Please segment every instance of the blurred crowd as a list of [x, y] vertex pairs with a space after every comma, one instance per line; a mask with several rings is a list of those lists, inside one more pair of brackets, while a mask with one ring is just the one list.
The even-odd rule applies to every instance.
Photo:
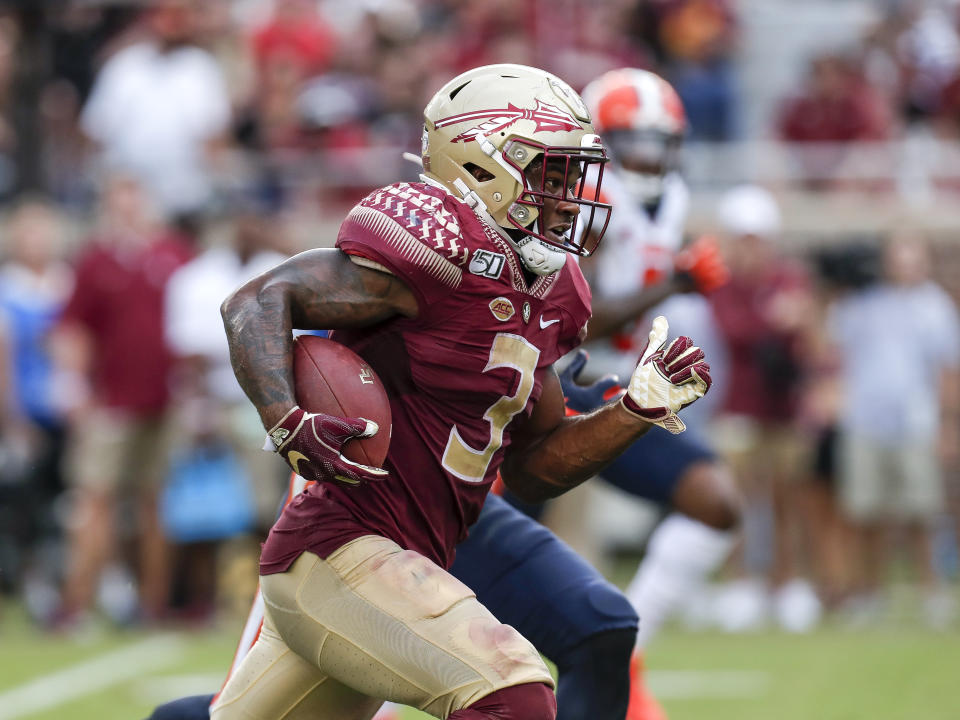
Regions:
[[[688, 111], [691, 139], [721, 142], [739, 137], [736, 58], [741, 27], [735, 0], [484, 0], [153, 0], [144, 3], [69, 1], [0, 4], [0, 347], [0, 591], [21, 596], [33, 618], [51, 628], [74, 628], [97, 607], [118, 623], [209, 617], [216, 607], [225, 547], [239, 538], [259, 539], [271, 523], [286, 473], [279, 459], [258, 451], [263, 429], [232, 375], [217, 308], [231, 289], [292, 253], [319, 242], [301, 217], [336, 218], [371, 187], [417, 176], [399, 152], [419, 149], [423, 106], [436, 87], [460, 70], [490, 62], [519, 62], [553, 70], [579, 88], [604, 71], [625, 65], [654, 69], [672, 82]], [[957, 579], [960, 330], [952, 294], [934, 281], [957, 250], [909, 226], [891, 228], [886, 236], [802, 253], [784, 250], [782, 216], [773, 196], [758, 187], [738, 187], [723, 195], [712, 218], [734, 278], [711, 298], [727, 380], [717, 386], [710, 432], [737, 475], [747, 503], [741, 544], [715, 600], [728, 630], [748, 629], [776, 619], [789, 630], [811, 628], [825, 607], [861, 620], [883, 617], [887, 580], [896, 572], [923, 589], [925, 617], [938, 626], [954, 620], [949, 584]], [[768, 130], [794, 144], [874, 141], [921, 131], [950, 139], [960, 133], [960, 18], [954, 2], [888, 1], [878, 23], [852, 48], [811, 57], [807, 83], [784, 99]], [[844, 158], [837, 151], [796, 155], [819, 179]], [[902, 545], [910, 555], [891, 565], [891, 553]]]
[[935, 279], [935, 262], [956, 250], [934, 246], [925, 233], [912, 224], [891, 228], [883, 236], [788, 254], [775, 241], [783, 228], [774, 196], [757, 186], [739, 186], [725, 193], [716, 209], [717, 228], [724, 241], [732, 280], [710, 297], [713, 316], [727, 350], [719, 359], [726, 375], [721, 402], [708, 426], [716, 447], [730, 463], [743, 494], [745, 506], [741, 545], [729, 582], [709, 598], [717, 625], [728, 630], [757, 629], [771, 622], [796, 633], [814, 628], [825, 611], [834, 611], [854, 626], [889, 619], [893, 607], [887, 591], [895, 568], [908, 568], [898, 579], [920, 590], [920, 614], [932, 627], [945, 627], [956, 620], [955, 595], [958, 505], [957, 449], [960, 438], [960, 316], [952, 296]]
[[[67, 0], [63, 2], [0, 4], [0, 197], [40, 189], [73, 210], [89, 211], [104, 173], [117, 166], [138, 174], [164, 210], [173, 213], [188, 231], [197, 217], [224, 203], [235, 185], [259, 184], [267, 194], [283, 187], [296, 190], [286, 203], [348, 205], [364, 188], [384, 184], [405, 171], [399, 152], [418, 146], [422, 107], [435, 88], [457, 71], [494, 61], [530, 64], [557, 73], [577, 89], [610, 68], [630, 66], [654, 70], [675, 86], [688, 113], [690, 140], [713, 142], [743, 139], [743, 98], [737, 62], [751, 18], [740, 16], [746, 0], [494, 0], [466, 3], [447, 0], [211, 0], [204, 2], [107, 0]], [[848, 41], [811, 52], [781, 91], [761, 133], [798, 145], [794, 170], [816, 187], [845, 161], [844, 145], [913, 137], [956, 138], [960, 129], [960, 15], [956, 0], [863, 0], [873, 8], [874, 21], [852, 32]]]
[[332, 202], [393, 179], [401, 170], [399, 152], [419, 145], [422, 108], [436, 87], [465, 68], [497, 61], [534, 65], [555, 72], [579, 88], [606, 70], [619, 66], [656, 67], [671, 76], [688, 106], [696, 137], [723, 140], [734, 133], [734, 87], [730, 62], [736, 24], [730, 0], [606, 0], [597, 4], [568, 0], [493, 0], [471, 3], [448, 0], [211, 0], [207, 2], [73, 1], [24, 5], [0, 13], [0, 153], [6, 156], [0, 191], [40, 187], [71, 207], [89, 207], [102, 171], [119, 166], [138, 173], [162, 207], [189, 224], [191, 216], [216, 204], [233, 183], [292, 184], [312, 202]]

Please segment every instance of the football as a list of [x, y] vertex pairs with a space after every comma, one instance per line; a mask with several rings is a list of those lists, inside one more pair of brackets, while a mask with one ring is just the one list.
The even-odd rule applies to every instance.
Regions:
[[293, 366], [296, 399], [305, 411], [341, 417], [360, 417], [377, 422], [379, 433], [369, 438], [347, 440], [342, 449], [343, 455], [352, 461], [381, 468], [387, 455], [392, 431], [391, 409], [386, 391], [373, 369], [361, 358], [346, 346], [329, 339], [311, 335], [300, 335], [294, 339]]

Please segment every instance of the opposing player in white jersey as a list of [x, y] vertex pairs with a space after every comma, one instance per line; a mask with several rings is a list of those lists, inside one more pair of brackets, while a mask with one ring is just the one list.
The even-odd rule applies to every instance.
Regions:
[[[644, 317], [654, 307], [684, 334], [693, 334], [703, 346], [718, 344], [705, 295], [726, 281], [727, 273], [715, 241], [705, 237], [685, 245], [685, 228], [690, 194], [679, 172], [679, 153], [686, 128], [684, 109], [674, 89], [660, 77], [644, 70], [620, 69], [605, 74], [589, 84], [582, 95], [614, 160], [603, 175], [603, 194], [615, 208], [602, 245], [590, 264], [584, 263], [594, 296], [590, 333], [590, 370], [596, 374], [612, 373], [627, 377], [643, 344]], [[643, 437], [603, 472], [603, 478], [624, 490], [660, 504], [668, 513], [651, 534], [645, 557], [626, 593], [640, 616], [638, 648], [642, 652], [670, 613], [699, 588], [706, 577], [726, 559], [732, 543], [732, 531], [739, 520], [739, 500], [728, 470], [697, 436], [697, 416], [688, 414], [689, 432], [677, 436], [661, 431]], [[644, 690], [637, 668], [628, 720], [662, 718], [662, 711]], [[710, 348], [712, 359], [722, 354]]]

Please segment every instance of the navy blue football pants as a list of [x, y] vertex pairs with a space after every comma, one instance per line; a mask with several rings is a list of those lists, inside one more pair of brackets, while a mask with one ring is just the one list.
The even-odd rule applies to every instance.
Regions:
[[[633, 496], [656, 503], [667, 509], [671, 505], [676, 488], [689, 467], [698, 462], [710, 462], [716, 459], [715, 453], [704, 444], [697, 440], [695, 434], [689, 430], [683, 434], [675, 435], [658, 426], [654, 426], [604, 469], [601, 475], [604, 480]], [[507, 492], [509, 502], [531, 517], [538, 519], [542, 514], [544, 505], [524, 503]]]

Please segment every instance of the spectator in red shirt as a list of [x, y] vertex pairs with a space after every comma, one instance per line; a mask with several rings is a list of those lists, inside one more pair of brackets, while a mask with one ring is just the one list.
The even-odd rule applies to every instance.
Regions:
[[296, 146], [301, 140], [296, 107], [297, 97], [305, 81], [329, 71], [337, 48], [337, 36], [322, 20], [311, 0], [277, 0], [272, 18], [253, 33], [251, 42], [257, 74], [254, 112], [257, 120], [259, 140], [268, 148]]
[[778, 121], [778, 134], [786, 141], [796, 143], [832, 143], [836, 146], [812, 153], [806, 149], [800, 150], [797, 157], [806, 178], [815, 186], [830, 175], [847, 155], [843, 143], [883, 140], [889, 133], [889, 112], [876, 92], [843, 56], [826, 53], [813, 59], [807, 83], [800, 93], [784, 102]]
[[785, 629], [795, 631], [809, 630], [820, 617], [820, 604], [809, 583], [797, 574], [810, 568], [797, 568], [796, 541], [803, 530], [798, 510], [801, 474], [805, 467], [808, 444], [798, 430], [799, 395], [806, 367], [805, 344], [814, 306], [806, 269], [780, 255], [773, 242], [780, 230], [780, 214], [776, 202], [767, 191], [755, 186], [742, 186], [729, 191], [720, 202], [718, 217], [728, 245], [727, 259], [732, 274], [729, 282], [710, 296], [716, 322], [728, 349], [729, 374], [721, 417], [717, 421], [717, 442], [728, 458], [746, 498], [743, 558], [744, 569], [750, 578], [741, 587], [749, 599], [725, 615], [731, 630], [750, 630], [765, 620], [768, 610]]
[[62, 385], [75, 388], [71, 419], [68, 471], [77, 494], [70, 525], [69, 562], [59, 623], [70, 624], [89, 609], [102, 572], [116, 547], [115, 513], [120, 497], [132, 494], [136, 499], [139, 558], [140, 611], [145, 619], [158, 616], [165, 607], [168, 592], [166, 546], [157, 515], [157, 493], [165, 472], [167, 450], [165, 413], [168, 402], [168, 376], [172, 358], [163, 338], [163, 296], [168, 277], [191, 256], [189, 246], [150, 222], [142, 187], [128, 177], [116, 177], [107, 182], [102, 194], [100, 228], [76, 260], [76, 285], [52, 338], [54, 352], [62, 371], [73, 375], [74, 381]]
[[786, 424], [795, 414], [797, 403], [796, 391], [799, 379], [799, 313], [808, 297], [808, 283], [804, 270], [781, 256], [771, 244], [772, 233], [778, 232], [779, 218], [772, 203], [766, 211], [763, 199], [771, 197], [759, 188], [744, 186], [727, 194], [720, 211], [739, 212], [750, 203], [756, 214], [751, 217], [720, 217], [729, 241], [727, 256], [732, 275], [728, 284], [711, 297], [716, 318], [730, 353], [730, 374], [724, 407], [725, 412], [752, 417], [762, 423]]
[[320, 74], [329, 69], [337, 48], [337, 37], [324, 23], [316, 9], [316, 3], [309, 0], [277, 0], [273, 15], [267, 23], [255, 31], [253, 38], [253, 48], [258, 69], [262, 71], [266, 65], [279, 63], [290, 65], [301, 79]]

